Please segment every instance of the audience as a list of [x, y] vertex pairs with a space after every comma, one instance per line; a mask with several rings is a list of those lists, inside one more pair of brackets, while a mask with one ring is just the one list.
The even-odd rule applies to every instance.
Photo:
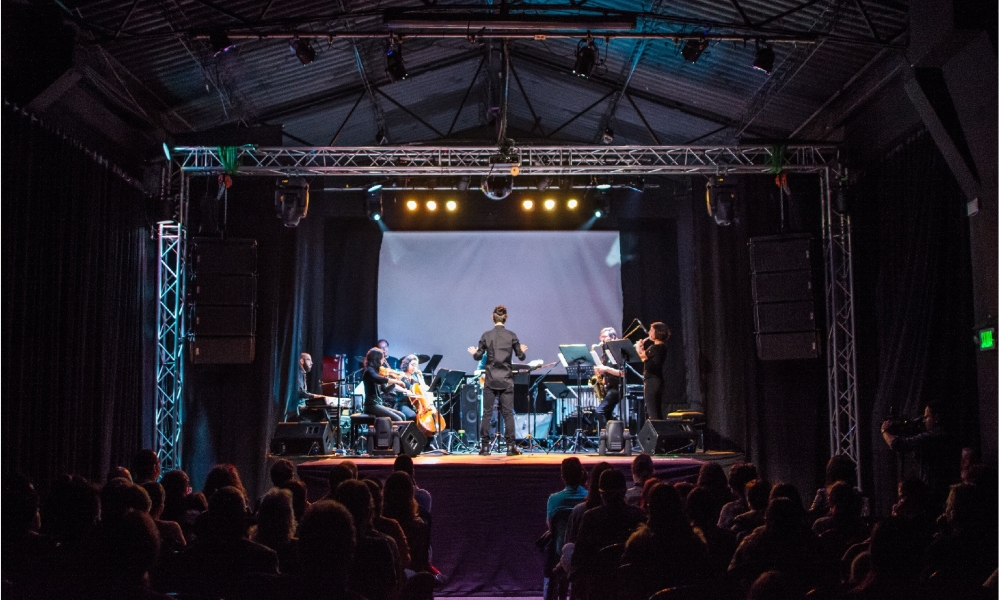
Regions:
[[398, 522], [383, 515], [383, 490], [381, 482], [377, 479], [365, 478], [364, 482], [369, 488], [373, 502], [373, 516], [372, 529], [387, 535], [393, 539], [397, 545], [399, 565], [401, 571], [409, 565], [411, 559], [409, 547], [405, 534]]
[[414, 497], [414, 484], [408, 473], [397, 471], [389, 476], [385, 483], [383, 493], [383, 515], [398, 522], [404, 532], [409, 545], [411, 560], [407, 570], [416, 573], [430, 571], [429, 556], [430, 537], [428, 525], [419, 517], [418, 506]]
[[333, 466], [328, 473], [328, 482], [329, 490], [326, 499], [335, 499], [335, 493], [338, 486], [345, 481], [356, 479], [356, 477], [350, 468], [343, 463], [350, 461], [345, 461]]
[[730, 471], [728, 478], [728, 484], [733, 500], [722, 507], [717, 525], [722, 529], [731, 530], [736, 517], [750, 510], [746, 497], [746, 484], [756, 479], [758, 475], [756, 466], [751, 463], [741, 463], [733, 466]]
[[745, 496], [749, 507], [748, 511], [736, 516], [730, 529], [736, 534], [738, 542], [740, 541], [758, 527], [764, 524], [765, 511], [768, 505], [772, 485], [768, 481], [761, 479], [756, 479], [746, 484]]
[[708, 565], [714, 575], [722, 575], [726, 571], [737, 546], [736, 537], [732, 531], [720, 528], [716, 523], [717, 517], [714, 511], [715, 501], [711, 493], [707, 488], [697, 487], [688, 494], [685, 505], [687, 517], [705, 541], [708, 552]]
[[813, 532], [818, 536], [828, 556], [834, 559], [840, 559], [851, 546], [863, 542], [869, 535], [868, 527], [861, 517], [862, 504], [860, 494], [851, 486], [844, 482], [838, 482], [830, 488], [828, 496], [829, 510], [827, 516], [818, 519], [812, 526]]
[[237, 489], [243, 496], [246, 500], [247, 495], [236, 467], [231, 464], [218, 464], [210, 470], [206, 478], [202, 493], [210, 506], [212, 497], [217, 490], [226, 487], [231, 487]]
[[136, 453], [131, 462], [130, 466], [132, 479], [134, 483], [141, 485], [145, 483], [154, 482], [159, 480], [161, 473], [161, 465], [160, 460], [156, 452], [150, 449], [143, 449]]
[[396, 544], [392, 538], [373, 529], [372, 525], [374, 505], [368, 485], [361, 481], [352, 479], [341, 483], [336, 490], [335, 497], [351, 514], [355, 526], [356, 542], [353, 568], [349, 577], [349, 588], [363, 596], [368, 600], [388, 600], [394, 596], [403, 579], [403, 571], [399, 568], [398, 551]]
[[149, 513], [157, 529], [161, 540], [160, 547], [162, 552], [172, 552], [181, 550], [187, 545], [181, 528], [178, 522], [161, 520], [164, 507], [165, 490], [160, 483], [152, 482], [146, 482], [141, 486], [149, 496], [150, 504]]
[[736, 499], [736, 495], [733, 494], [729, 487], [725, 472], [720, 464], [715, 462], [707, 462], [701, 465], [696, 485], [697, 486], [707, 489], [711, 496], [713, 511], [715, 516], [714, 520], [717, 522], [721, 514], [722, 508], [730, 502]]
[[416, 484], [414, 473], [414, 465], [413, 460], [409, 455], [401, 454], [394, 460], [393, 469], [396, 472], [403, 472], [409, 475], [414, 485], [414, 497], [417, 502], [419, 510], [419, 516], [426, 522], [429, 528], [432, 523], [431, 519], [432, 511], [432, 497], [429, 491], [421, 488]]
[[654, 476], [654, 466], [651, 456], [645, 453], [641, 453], [632, 460], [631, 469], [633, 484], [626, 492], [626, 503], [633, 506], [641, 507], [641, 498], [645, 483]]
[[808, 511], [809, 518], [813, 521], [827, 515], [829, 508], [828, 495], [834, 485], [839, 482], [845, 483], [853, 488], [857, 481], [856, 466], [851, 458], [842, 454], [838, 454], [831, 457], [827, 462], [825, 473], [825, 485], [817, 490]]
[[275, 487], [288, 491], [291, 495], [293, 512], [296, 520], [300, 520], [310, 504], [307, 499], [307, 487], [302, 481], [295, 479], [285, 481]]
[[323, 499], [309, 506], [298, 528], [301, 565], [300, 572], [282, 583], [280, 599], [288, 600], [365, 600], [360, 596], [348, 590], [348, 581], [354, 565], [356, 537], [352, 516], [344, 506], [333, 500]]
[[298, 539], [294, 536], [297, 524], [294, 513], [292, 493], [285, 489], [273, 488], [262, 498], [257, 515], [257, 523], [249, 539], [276, 551], [280, 572], [284, 574], [296, 573], [299, 565]]

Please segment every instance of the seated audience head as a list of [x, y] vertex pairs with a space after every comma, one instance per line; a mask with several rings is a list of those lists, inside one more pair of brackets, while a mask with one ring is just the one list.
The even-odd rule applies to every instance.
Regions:
[[208, 533], [218, 538], [229, 539], [246, 537], [250, 522], [245, 497], [241, 489], [231, 486], [226, 486], [217, 490], [210, 499], [207, 513], [208, 521]]
[[592, 468], [588, 480], [588, 494], [585, 502], [588, 509], [596, 507], [601, 505], [601, 496], [599, 492], [599, 481], [603, 473], [613, 468], [607, 461], [601, 461]]
[[122, 466], [114, 466], [109, 471], [106, 481], [109, 482], [115, 479], [121, 479], [125, 480], [129, 483], [134, 483], [134, 481], [129, 470]]
[[345, 465], [341, 463], [333, 466], [328, 473], [328, 480], [329, 492], [328, 497], [333, 498], [337, 488], [342, 482], [354, 479], [351, 470]]
[[627, 488], [625, 477], [619, 470], [611, 468], [600, 475], [599, 488], [602, 500], [602, 504], [606, 506], [613, 505], [623, 504], [625, 499], [625, 495]]
[[674, 486], [662, 484], [654, 485], [650, 491], [647, 503], [648, 526], [653, 532], [664, 533], [680, 530], [690, 531], [687, 516], [683, 511], [681, 498]]
[[782, 537], [787, 536], [802, 530], [802, 513], [801, 506], [796, 506], [794, 502], [787, 498], [776, 498], [768, 504], [765, 514], [765, 527], [768, 533]]
[[[146, 587], [146, 575], [152, 569], [160, 551], [161, 539], [157, 528], [151, 516], [145, 512], [129, 510], [116, 521], [103, 529], [101, 556], [108, 568], [108, 572], [111, 578], [129, 587]], [[102, 582], [113, 585], [112, 581]]]
[[676, 483], [672, 486], [678, 494], [682, 500], [685, 500], [687, 496], [696, 486], [692, 483], [688, 481], [681, 481]]
[[119, 478], [115, 478], [108, 482], [101, 490], [101, 522], [106, 523], [120, 520], [128, 510], [131, 510], [148, 513], [151, 507], [151, 501], [149, 496], [143, 488]]
[[915, 478], [910, 478], [900, 482], [897, 487], [897, 500], [892, 509], [892, 516], [907, 519], [913, 519], [929, 511], [929, 498], [926, 484], [922, 480]]
[[715, 512], [714, 504], [715, 500], [711, 491], [704, 487], [698, 486], [693, 489], [687, 496], [685, 500], [685, 510], [688, 517], [693, 524], [701, 528], [715, 526], [717, 519]]
[[802, 505], [802, 500], [798, 490], [792, 483], [780, 482], [772, 487], [769, 496], [769, 501], [778, 498], [785, 498], [790, 500], [804, 512]]
[[144, 449], [137, 452], [133, 457], [130, 465], [132, 478], [134, 483], [139, 484], [158, 481], [161, 473], [161, 465], [159, 457], [156, 452], [150, 449]]
[[291, 494], [293, 511], [296, 519], [300, 520], [309, 504], [307, 498], [307, 488], [304, 482], [296, 479], [292, 479], [285, 482], [277, 488], [288, 491]]
[[89, 534], [99, 521], [101, 512], [100, 490], [84, 478], [77, 476], [63, 475], [55, 481], [42, 505], [41, 517], [42, 531], [53, 536], [58, 540], [77, 540]]
[[842, 454], [831, 456], [826, 465], [826, 486], [829, 487], [838, 482], [844, 482], [849, 484], [853, 487], [856, 483], [856, 466], [853, 460], [849, 456]]
[[747, 600], [798, 600], [803, 596], [797, 591], [797, 587], [787, 574], [773, 570], [762, 573], [753, 583], [747, 595]]
[[640, 500], [639, 507], [645, 510], [647, 506], [649, 494], [654, 486], [663, 482], [656, 478], [649, 478], [644, 482], [643, 487], [640, 493]]
[[358, 479], [359, 475], [358, 476], [359, 470], [357, 464], [351, 460], [342, 460], [339, 464], [349, 469], [351, 473], [351, 477], [354, 479]]
[[651, 456], [645, 453], [641, 453], [632, 460], [631, 466], [631, 470], [633, 481], [636, 485], [641, 485], [654, 474], [654, 465]]
[[862, 508], [862, 502], [860, 494], [849, 484], [844, 482], [837, 482], [830, 488], [829, 497], [830, 515], [842, 519], [847, 519], [856, 520], [861, 518]]
[[728, 483], [724, 470], [721, 465], [715, 462], [706, 462], [701, 465], [696, 485], [707, 488], [717, 495], [729, 496]]
[[204, 495], [211, 505], [211, 499], [215, 492], [224, 487], [233, 487], [239, 490], [245, 497], [246, 492], [239, 475], [236, 467], [232, 464], [218, 464], [208, 473], [203, 490]]
[[324, 499], [310, 505], [298, 526], [297, 533], [302, 571], [313, 577], [322, 578], [339, 588], [345, 587], [354, 557], [356, 534], [351, 515], [345, 507], [336, 501]]
[[40, 528], [40, 498], [32, 483], [28, 478], [21, 475], [17, 475], [7, 479], [4, 483], [2, 503], [4, 507], [5, 527], [4, 537], [8, 539], [23, 536], [31, 532], [37, 532]]
[[382, 516], [383, 504], [383, 490], [381, 481], [374, 478], [366, 478], [362, 480], [369, 488], [373, 502], [373, 513], [376, 518]]
[[944, 519], [952, 528], [963, 529], [975, 526], [979, 524], [985, 524], [983, 518], [987, 507], [984, 498], [985, 494], [978, 486], [967, 483], [959, 483], [951, 486], [947, 498], [943, 515]]
[[586, 474], [579, 458], [573, 456], [564, 459], [561, 464], [560, 471], [561, 477], [566, 486], [573, 488], [582, 486], [586, 480]]
[[418, 505], [414, 496], [414, 486], [412, 478], [406, 473], [398, 471], [391, 474], [386, 480], [383, 491], [383, 515], [396, 520], [402, 524], [418, 520]]
[[395, 458], [393, 465], [393, 471], [400, 471], [409, 474], [412, 478], [414, 475], [414, 463], [412, 458], [405, 454], [400, 454]]
[[287, 459], [282, 459], [277, 460], [271, 467], [269, 473], [271, 482], [273, 486], [278, 487], [282, 484], [295, 478], [296, 470], [294, 463]]
[[923, 553], [926, 545], [920, 542], [919, 533], [909, 524], [902, 519], [891, 518], [877, 524], [872, 531], [869, 548], [869, 554], [871, 577], [884, 582], [914, 583], [918, 578], [923, 565]]
[[176, 521], [181, 518], [187, 508], [186, 504], [186, 500], [191, 492], [190, 481], [188, 475], [182, 470], [173, 470], [163, 474], [161, 481], [164, 491], [164, 508], [161, 517], [167, 520], [172, 520]]
[[767, 507], [770, 496], [771, 484], [767, 480], [761, 479], [756, 479], [747, 483], [745, 496], [751, 510], [758, 511], [764, 511]]
[[293, 509], [292, 493], [285, 489], [273, 488], [262, 498], [257, 515], [257, 539], [266, 545], [270, 542], [285, 541], [290, 540], [294, 535], [296, 527], [296, 520]]
[[368, 486], [365, 482], [357, 480], [350, 480], [340, 484], [336, 491], [335, 500], [341, 503], [351, 513], [356, 531], [359, 535], [368, 531], [371, 527], [374, 511], [374, 503]]
[[752, 463], [739, 463], [731, 467], [728, 478], [728, 484], [733, 494], [742, 499], [745, 499], [746, 484], [758, 477], [758, 472], [756, 466]]
[[149, 515], [155, 520], [159, 519], [163, 511], [164, 505], [165, 492], [163, 487], [160, 483], [154, 482], [147, 482], [140, 485], [150, 498], [150, 504]]

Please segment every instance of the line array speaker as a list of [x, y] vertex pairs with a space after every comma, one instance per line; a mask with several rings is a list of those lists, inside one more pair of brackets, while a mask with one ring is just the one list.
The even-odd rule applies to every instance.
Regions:
[[195, 274], [189, 286], [192, 301], [196, 304], [221, 305], [253, 305], [256, 299], [257, 277], [253, 274]]
[[221, 306], [196, 304], [192, 313], [191, 326], [191, 332], [196, 336], [202, 335], [215, 336], [252, 336], [255, 332], [255, 309], [254, 305], [246, 306]]
[[190, 356], [192, 364], [251, 364], [255, 356], [255, 338], [251, 336], [225, 337], [202, 336], [194, 338], [189, 344]]
[[815, 359], [820, 353], [820, 349], [816, 318], [817, 295], [813, 281], [812, 259], [813, 240], [808, 234], [754, 237], [750, 239], [750, 255], [752, 271], [752, 288], [758, 359], [763, 360]]
[[255, 357], [257, 241], [252, 239], [193, 238], [191, 244], [191, 266], [193, 274], [189, 297], [191, 302], [190, 327], [193, 338], [189, 345], [192, 364], [251, 364]]
[[192, 270], [199, 275], [210, 274], [255, 274], [257, 269], [257, 242], [253, 239], [239, 239], [193, 238], [191, 246]]

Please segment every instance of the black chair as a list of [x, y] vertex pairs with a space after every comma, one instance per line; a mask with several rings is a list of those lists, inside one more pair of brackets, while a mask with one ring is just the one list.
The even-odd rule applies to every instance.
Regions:
[[571, 508], [556, 510], [551, 519], [547, 545], [542, 549], [545, 555], [544, 570], [544, 577], [549, 579], [545, 600], [552, 600], [556, 599], [563, 600], [568, 596], [569, 582], [567, 575], [562, 569], [555, 569], [559, 562], [569, 519], [572, 512]]
[[355, 413], [350, 415], [350, 429], [351, 437], [350, 448], [358, 455], [362, 454], [360, 447], [361, 441], [367, 439], [359, 433], [360, 427], [365, 426], [366, 430], [374, 427], [376, 416], [360, 413]]
[[625, 544], [621, 543], [607, 546], [598, 551], [594, 572], [590, 575], [590, 591], [589, 598], [599, 598], [603, 600], [613, 600], [622, 596], [623, 588], [619, 579], [618, 575]]

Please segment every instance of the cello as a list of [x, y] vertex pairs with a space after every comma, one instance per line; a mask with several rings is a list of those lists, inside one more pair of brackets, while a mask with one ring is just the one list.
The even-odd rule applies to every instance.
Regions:
[[419, 430], [427, 436], [430, 437], [443, 430], [446, 425], [444, 419], [437, 410], [435, 406], [435, 399], [432, 393], [427, 390], [421, 378], [413, 383], [411, 401], [415, 409], [416, 415], [415, 422]]

